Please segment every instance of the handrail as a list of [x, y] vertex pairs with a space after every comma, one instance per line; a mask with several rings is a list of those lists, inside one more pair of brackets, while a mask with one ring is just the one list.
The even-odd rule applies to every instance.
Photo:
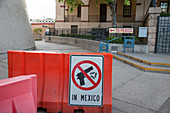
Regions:
[[117, 38], [107, 41], [99, 41], [102, 42], [107, 42], [108, 43], [114, 40], [116, 40], [122, 37], [117, 37]]
[[[109, 50], [109, 42], [116, 40], [123, 37], [124, 39], [124, 53], [125, 51], [125, 47], [133, 47], [133, 54], [134, 52], [134, 46], [135, 36], [120, 36], [122, 37], [118, 37], [108, 41], [99, 41], [99, 53], [102, 51], [108, 52]], [[127, 37], [131, 38], [131, 37], [134, 39], [127, 39]], [[129, 44], [128, 46], [128, 42], [131, 42], [130, 46]], [[107, 43], [102, 43], [102, 42], [106, 42]]]
[[118, 37], [114, 39], [107, 41], [99, 41], [101, 42], [105, 42], [109, 43], [110, 42], [118, 39], [124, 37], [136, 37], [134, 36], [120, 36], [122, 37]]
[[116, 40], [120, 38], [121, 38], [123, 37], [118, 37], [114, 39], [108, 41], [108, 43], [112, 41]]

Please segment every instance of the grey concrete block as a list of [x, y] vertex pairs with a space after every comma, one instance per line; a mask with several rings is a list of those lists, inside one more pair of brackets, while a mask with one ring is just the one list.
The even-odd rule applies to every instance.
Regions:
[[8, 69], [7, 69], [0, 67], [0, 80], [3, 79], [9, 78], [8, 77]]
[[11, 0], [13, 1], [5, 0], [1, 0], [0, 3], [0, 15], [1, 13], [0, 20], [0, 26], [1, 24], [0, 31], [0, 53], [4, 53], [8, 50], [26, 49], [33, 48], [35, 47], [35, 43], [33, 37], [31, 26], [29, 22], [25, 4], [26, 6], [25, 0]]

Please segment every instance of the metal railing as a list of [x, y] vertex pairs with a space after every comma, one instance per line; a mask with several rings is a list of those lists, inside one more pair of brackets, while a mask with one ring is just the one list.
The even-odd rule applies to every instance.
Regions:
[[81, 17], [79, 17], [76, 15], [68, 15], [65, 17], [65, 21], [68, 22], [80, 22], [81, 21]]
[[[128, 17], [124, 17], [123, 15], [117, 15], [117, 22], [134, 22], [135, 20], [135, 15], [132, 15]], [[81, 22], [81, 17], [77, 17], [77, 15], [67, 15], [65, 18], [65, 22]], [[100, 22], [100, 15], [88, 15], [88, 22]]]
[[[72, 34], [72, 32], [71, 28], [65, 28], [61, 29], [63, 28], [59, 29], [61, 28], [53, 29], [55, 28], [50, 28], [50, 34], [49, 35], [59, 36], [61, 34]], [[92, 28], [78, 28], [76, 32], [78, 32], [75, 34], [80, 34], [89, 35], [91, 34], [87, 32], [92, 31]]]
[[[111, 36], [115, 37], [128, 36], [133, 36], [138, 37], [139, 27], [133, 27], [133, 31], [135, 31], [131, 34], [124, 34], [120, 33], [110, 34], [109, 33], [107, 28], [78, 28], [75, 34], [80, 35], [94, 35], [92, 36], [97, 35], [90, 32], [92, 31], [100, 31], [100, 34], [101, 32], [103, 36], [110, 37], [108, 36], [112, 37]], [[65, 28], [61, 29], [63, 28], [58, 29], [60, 28], [54, 29], [55, 28], [50, 28], [49, 35], [54, 36], [58, 36], [62, 34], [72, 34], [71, 32], [71, 28]], [[147, 39], [145, 38], [139, 38], [135, 40], [135, 44], [139, 44], [146, 45], [147, 43]], [[96, 40], [98, 39], [96, 36]], [[103, 29], [104, 31], [101, 30]], [[107, 30], [104, 30], [105, 29]]]
[[[66, 20], [64, 21], [69, 22], [81, 22], [81, 17], [77, 17], [77, 15], [67, 15], [66, 18]], [[90, 15], [88, 16], [89, 20], [87, 21], [92, 22], [100, 22], [100, 15]]]
[[117, 15], [117, 22], [135, 22], [135, 15], [130, 15], [132, 16], [125, 17], [122, 15]]

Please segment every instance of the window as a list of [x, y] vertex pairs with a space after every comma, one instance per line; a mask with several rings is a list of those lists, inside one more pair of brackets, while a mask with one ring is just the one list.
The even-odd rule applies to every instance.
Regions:
[[105, 4], [100, 4], [100, 22], [106, 22], [107, 14], [107, 5]]
[[77, 34], [78, 32], [78, 26], [76, 25], [71, 25], [71, 34]]
[[160, 5], [161, 9], [161, 13], [168, 13], [168, 7], [169, 5], [168, 1], [161, 1]]
[[79, 5], [77, 9], [77, 17], [81, 17], [81, 5]]
[[130, 5], [124, 5], [123, 10], [123, 17], [131, 17], [131, 13], [132, 5], [130, 2]]
[[131, 26], [123, 26], [123, 28], [131, 28]]

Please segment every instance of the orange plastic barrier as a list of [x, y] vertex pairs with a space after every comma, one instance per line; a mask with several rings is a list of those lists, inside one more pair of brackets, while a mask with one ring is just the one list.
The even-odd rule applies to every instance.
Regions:
[[37, 80], [36, 75], [30, 75], [26, 76], [23, 76], [15, 77], [7, 79], [0, 80], [0, 113], [36, 113], [37, 111]]
[[[47, 108], [47, 112], [54, 112], [59, 113], [57, 112], [70, 113], [74, 113], [74, 110], [83, 109], [85, 113], [111, 113], [112, 111], [112, 55], [108, 53], [96, 54], [98, 53], [48, 53], [17, 51], [8, 51], [8, 61], [9, 77], [20, 76], [18, 75], [25, 74], [36, 74], [37, 76], [38, 90], [37, 95], [38, 95], [37, 99], [38, 107], [40, 107]], [[103, 55], [104, 57], [104, 73], [103, 84], [103, 106], [101, 107], [96, 107], [74, 106], [69, 106], [68, 102], [69, 94], [69, 76], [70, 56], [71, 54], [86, 55]]]

